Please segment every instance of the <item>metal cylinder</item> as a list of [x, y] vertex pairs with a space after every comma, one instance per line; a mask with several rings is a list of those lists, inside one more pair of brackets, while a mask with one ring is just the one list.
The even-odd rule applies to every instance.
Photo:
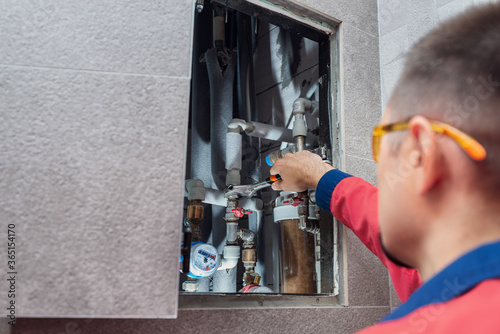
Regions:
[[295, 147], [295, 151], [298, 152], [305, 150], [306, 146], [305, 145], [305, 141], [306, 137], [304, 136], [296, 136], [294, 139]]
[[286, 142], [290, 143], [293, 142], [293, 133], [291, 129], [282, 128], [267, 124], [255, 122], [251, 122], [250, 127], [245, 131], [248, 136], [261, 138], [274, 141], [282, 142]]
[[199, 226], [203, 219], [204, 208], [202, 204], [201, 200], [191, 200], [188, 206], [187, 211], [187, 219], [191, 229], [192, 233], [192, 242], [199, 242], [202, 238], [202, 234]]
[[253, 265], [254, 267], [257, 260], [257, 251], [254, 247], [253, 249], [243, 249], [242, 254], [242, 261], [244, 264], [248, 263], [248, 267], [249, 266]]
[[244, 265], [245, 271], [243, 278], [243, 283], [245, 286], [254, 283], [256, 275], [255, 268], [257, 261], [257, 251], [254, 243], [246, 245], [253, 248], [244, 248], [242, 251], [242, 261]]
[[280, 222], [281, 227], [282, 245], [281, 257], [282, 269], [282, 293], [299, 294], [312, 294], [317, 292], [315, 269], [315, 248], [313, 235], [299, 229], [299, 222], [297, 218], [292, 220], [284, 220]]

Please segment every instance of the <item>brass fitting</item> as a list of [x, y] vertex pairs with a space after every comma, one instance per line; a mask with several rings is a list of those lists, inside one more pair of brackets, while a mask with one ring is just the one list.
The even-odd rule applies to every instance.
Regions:
[[189, 224], [192, 231], [192, 242], [196, 242], [201, 241], [201, 231], [199, 227], [203, 219], [204, 208], [201, 200], [190, 200], [187, 210], [187, 219]]

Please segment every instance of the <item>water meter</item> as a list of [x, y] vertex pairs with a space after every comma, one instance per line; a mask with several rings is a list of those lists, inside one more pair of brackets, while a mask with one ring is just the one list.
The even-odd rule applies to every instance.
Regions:
[[188, 276], [195, 278], [199, 278], [211, 276], [218, 269], [220, 262], [220, 256], [218, 253], [216, 248], [212, 245], [200, 242], [196, 242], [191, 244], [190, 264], [189, 268], [190, 270]]

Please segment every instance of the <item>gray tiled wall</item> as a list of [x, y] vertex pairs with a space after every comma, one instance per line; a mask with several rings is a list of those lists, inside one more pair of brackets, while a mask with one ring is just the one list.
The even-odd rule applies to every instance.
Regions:
[[410, 47], [420, 39], [427, 32], [433, 28], [440, 22], [457, 14], [464, 11], [469, 7], [475, 5], [479, 5], [490, 2], [495, 2], [495, 0], [427, 0], [417, 1], [395, 0], [378, 0], [379, 6], [380, 48], [380, 59], [382, 94], [382, 104], [385, 109], [392, 90], [395, 86], [404, 64], [404, 58]]
[[[193, 1], [107, 1], [69, 2], [54, 0], [39, 2], [17, 0], [0, 2], [0, 220], [3, 226], [14, 222], [17, 234], [17, 316], [68, 317], [72, 315], [146, 317], [175, 317], [177, 313], [177, 280], [179, 232], [183, 199], [183, 183], [190, 76], [190, 43], [194, 10]], [[6, 280], [1, 279], [0, 290], [6, 292]], [[1, 298], [1, 307], [5, 310], [6, 298]], [[1, 247], [2, 259], [7, 257]]]

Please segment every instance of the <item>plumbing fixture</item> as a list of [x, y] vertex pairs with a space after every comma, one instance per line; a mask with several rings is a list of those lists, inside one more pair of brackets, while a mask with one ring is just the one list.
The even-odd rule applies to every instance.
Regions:
[[294, 293], [309, 294], [317, 292], [315, 264], [315, 248], [314, 235], [300, 230], [298, 227], [298, 219], [293, 219], [289, 220], [283, 220], [280, 222], [282, 243], [281, 263], [282, 267], [282, 293]]
[[[286, 61], [269, 52], [264, 39], [257, 43], [259, 37], [254, 35], [259, 19], [221, 0], [210, 2], [210, 12], [207, 8], [209, 1], [195, 0], [195, 7], [198, 12], [195, 18], [191, 91], [188, 150], [186, 174], [191, 179], [197, 178], [203, 181], [190, 180], [186, 184], [186, 197], [184, 237], [193, 239], [184, 243], [183, 258], [191, 261], [190, 247], [194, 247], [198, 241], [213, 245], [219, 258], [218, 269], [208, 278], [181, 277], [181, 285], [187, 291], [223, 293], [239, 292], [313, 293], [317, 291], [328, 291], [329, 286], [313, 291], [290, 288], [292, 281], [290, 275], [297, 275], [295, 264], [282, 283], [280, 264], [289, 267], [299, 261], [310, 262], [310, 240], [316, 251], [314, 264], [318, 265], [319, 235], [317, 225], [317, 214], [313, 191], [300, 194], [283, 192], [279, 194], [271, 191], [258, 192], [269, 184], [257, 183], [267, 172], [266, 155], [279, 148], [284, 150], [275, 153], [282, 156], [288, 152], [306, 149], [315, 151], [325, 147], [321, 156], [325, 159], [331, 139], [327, 135], [331, 126], [330, 112], [329, 57], [320, 57], [317, 69], [297, 76], [291, 72], [293, 85], [298, 88], [302, 82], [300, 96], [325, 101], [321, 103], [298, 98], [291, 109], [283, 110], [281, 102], [287, 97], [261, 74], [263, 69], [274, 71], [276, 61]], [[279, 225], [268, 224], [273, 220], [292, 221], [298, 248], [307, 244], [306, 251], [295, 252], [285, 237], [280, 238]], [[315, 270], [305, 263], [299, 275], [310, 281], [304, 284], [297, 281], [292, 284], [311, 285], [317, 273], [324, 273], [323, 268]], [[300, 59], [301, 54], [293, 44], [284, 57], [292, 54]], [[302, 44], [310, 57], [308, 41], [299, 37], [295, 41]], [[329, 43], [325, 38], [325, 43], [317, 45], [327, 52]], [[321, 256], [328, 256], [324, 249], [326, 244], [321, 247]], [[286, 255], [291, 262], [284, 261], [280, 254]], [[326, 230], [321, 219], [322, 232]], [[268, 213], [274, 209], [274, 217]], [[280, 36], [289, 32], [282, 30]], [[263, 12], [258, 15], [270, 15]]]
[[217, 270], [229, 270], [235, 267], [238, 263], [240, 256], [240, 247], [236, 245], [225, 245], [224, 248], [223, 252], [223, 256], [220, 262], [220, 266]]
[[227, 231], [226, 236], [226, 243], [230, 245], [237, 244], [237, 234], [238, 222], [239, 218], [235, 214], [233, 210], [237, 209], [238, 205], [237, 203], [237, 199], [228, 199], [227, 203], [226, 212], [224, 219], [226, 222]]
[[243, 209], [241, 206], [239, 206], [235, 209], [232, 209], [232, 210], [236, 217], [241, 218], [246, 214], [247, 215], [254, 213], [252, 211]]
[[187, 281], [183, 282], [182, 286], [185, 291], [192, 292], [198, 291], [199, 285], [198, 278], [210, 276], [215, 270], [219, 262], [219, 257], [213, 246], [201, 243], [202, 236], [200, 228], [203, 218], [204, 209], [202, 202], [205, 198], [205, 189], [202, 181], [197, 179], [193, 179], [185, 181], [185, 188], [189, 203], [187, 209], [187, 216], [186, 221], [188, 225], [185, 230], [185, 237], [181, 259], [184, 265], [182, 271], [188, 273]]
[[203, 220], [203, 216], [204, 208], [201, 200], [190, 200], [188, 207], [187, 218], [192, 234], [192, 242], [197, 242], [201, 241], [202, 236], [201, 231], [199, 226]]
[[229, 185], [226, 192], [226, 197], [231, 197], [243, 195], [249, 197], [253, 195], [259, 190], [266, 188], [272, 185], [275, 181], [281, 180], [281, 176], [278, 174], [269, 177], [264, 181], [251, 185]]
[[225, 167], [227, 172], [226, 177], [226, 185], [239, 185], [241, 181], [242, 155], [242, 132], [244, 132], [248, 135], [270, 140], [293, 142], [293, 134], [291, 130], [282, 128], [279, 128], [265, 124], [256, 122], [247, 122], [241, 119], [231, 119], [227, 126], [226, 141], [226, 154]]
[[[221, 190], [211, 189], [206, 189], [206, 196], [203, 202], [204, 203], [224, 207], [227, 205], [227, 201], [226, 194], [228, 193]], [[254, 211], [259, 211], [263, 209], [263, 201], [258, 198], [249, 198], [243, 197], [238, 199], [238, 204], [247, 210]], [[231, 194], [228, 194], [228, 197], [231, 197]]]
[[210, 90], [210, 125], [211, 165], [212, 177], [214, 182], [213, 186], [219, 189], [224, 189], [226, 184], [224, 178], [226, 175], [226, 170], [224, 165], [226, 149], [226, 135], [220, 131], [227, 127], [232, 118], [233, 112], [233, 88], [237, 58], [236, 51], [229, 50], [225, 46], [225, 25], [224, 18], [225, 8], [214, 4], [213, 9], [213, 43], [214, 47], [205, 52], [204, 57], [207, 67]]
[[298, 197], [294, 197], [294, 198], [284, 201], [283, 200], [283, 204], [288, 205], [292, 205], [294, 207], [298, 206], [299, 204], [304, 202], [304, 200]]
[[267, 287], [258, 285], [259, 284], [251, 284], [253, 285], [248, 285], [244, 287], [241, 291], [243, 293], [256, 293], [260, 294], [271, 293], [275, 292], [273, 290]]
[[226, 222], [226, 244], [223, 250], [223, 256], [219, 270], [226, 269], [230, 269], [234, 268], [237, 264], [240, 256], [240, 247], [237, 242], [238, 222], [239, 218], [235, 214], [233, 210], [237, 209], [238, 205], [237, 203], [237, 199], [233, 198], [229, 198], [227, 201], [226, 213], [224, 219]]
[[293, 134], [292, 130], [252, 121], [248, 122], [244, 120], [240, 119], [232, 119], [227, 128], [230, 129], [234, 132], [245, 132], [248, 136], [252, 137], [256, 137], [273, 141], [293, 143]]
[[296, 147], [296, 151], [299, 152], [306, 149], [305, 146], [305, 141], [307, 134], [307, 126], [305, 120], [305, 115], [306, 109], [310, 109], [312, 105], [311, 101], [304, 98], [299, 98], [294, 101], [292, 114], [294, 115], [293, 134], [294, 139], [294, 143]]
[[243, 229], [239, 228], [238, 231], [238, 236], [243, 242], [242, 259], [245, 271], [243, 278], [243, 282], [244, 286], [251, 284], [258, 284], [260, 279], [260, 275], [255, 272], [255, 268], [257, 261], [257, 251], [255, 243], [255, 232], [247, 229]]
[[[314, 293], [318, 291], [316, 265], [316, 236], [319, 232], [317, 220], [317, 208], [314, 203], [310, 203], [309, 191], [297, 192], [281, 192], [275, 203], [275, 207], [273, 211], [274, 220], [280, 222], [281, 230], [282, 293]], [[293, 128], [294, 144], [289, 151], [299, 152], [306, 149], [307, 126], [305, 116], [306, 110], [310, 110], [313, 105], [308, 99], [299, 98], [294, 101], [292, 114], [294, 118]], [[281, 151], [269, 156], [268, 162], [274, 163], [280, 157]]]
[[215, 247], [209, 244], [204, 243], [200, 242], [196, 242], [191, 244], [190, 270], [188, 276], [196, 279], [204, 277], [208, 277], [212, 275], [219, 267], [220, 261], [220, 257]]
[[198, 13], [201, 13], [203, 11], [204, 5], [204, 0], [196, 0], [196, 9]]
[[286, 148], [279, 150], [275, 151], [266, 156], [266, 162], [269, 166], [273, 166], [278, 160], [283, 158], [287, 153], [296, 153], [296, 148], [294, 144], [290, 144], [292, 145], [288, 145]]
[[180, 270], [184, 273], [188, 273], [189, 271], [190, 262], [191, 244], [191, 231], [189, 227], [190, 226], [186, 226], [184, 231], [183, 234], [183, 241], [181, 244], [181, 266]]
[[[290, 192], [282, 191], [279, 196], [275, 199], [273, 207], [273, 218], [276, 223], [283, 220], [298, 219], [298, 211], [297, 206], [303, 204], [304, 199], [297, 196], [297, 192]], [[319, 211], [317, 211], [317, 206], [312, 204], [311, 201], [308, 204], [308, 220], [317, 220], [318, 218]], [[310, 192], [310, 198], [314, 196], [314, 192]], [[297, 202], [296, 206], [291, 204]]]
[[199, 287], [199, 282], [198, 284], [197, 280], [190, 280], [183, 282], [182, 287], [183, 290], [187, 292], [197, 292]]
[[[278, 160], [283, 158], [287, 153], [296, 153], [297, 151], [295, 144], [291, 144], [286, 147], [280, 150], [272, 152], [266, 156], [266, 162], [269, 166], [273, 166]], [[325, 146], [321, 146], [316, 148], [307, 150], [318, 155], [322, 158], [324, 162], [329, 163], [331, 159], [330, 155], [330, 151]]]

